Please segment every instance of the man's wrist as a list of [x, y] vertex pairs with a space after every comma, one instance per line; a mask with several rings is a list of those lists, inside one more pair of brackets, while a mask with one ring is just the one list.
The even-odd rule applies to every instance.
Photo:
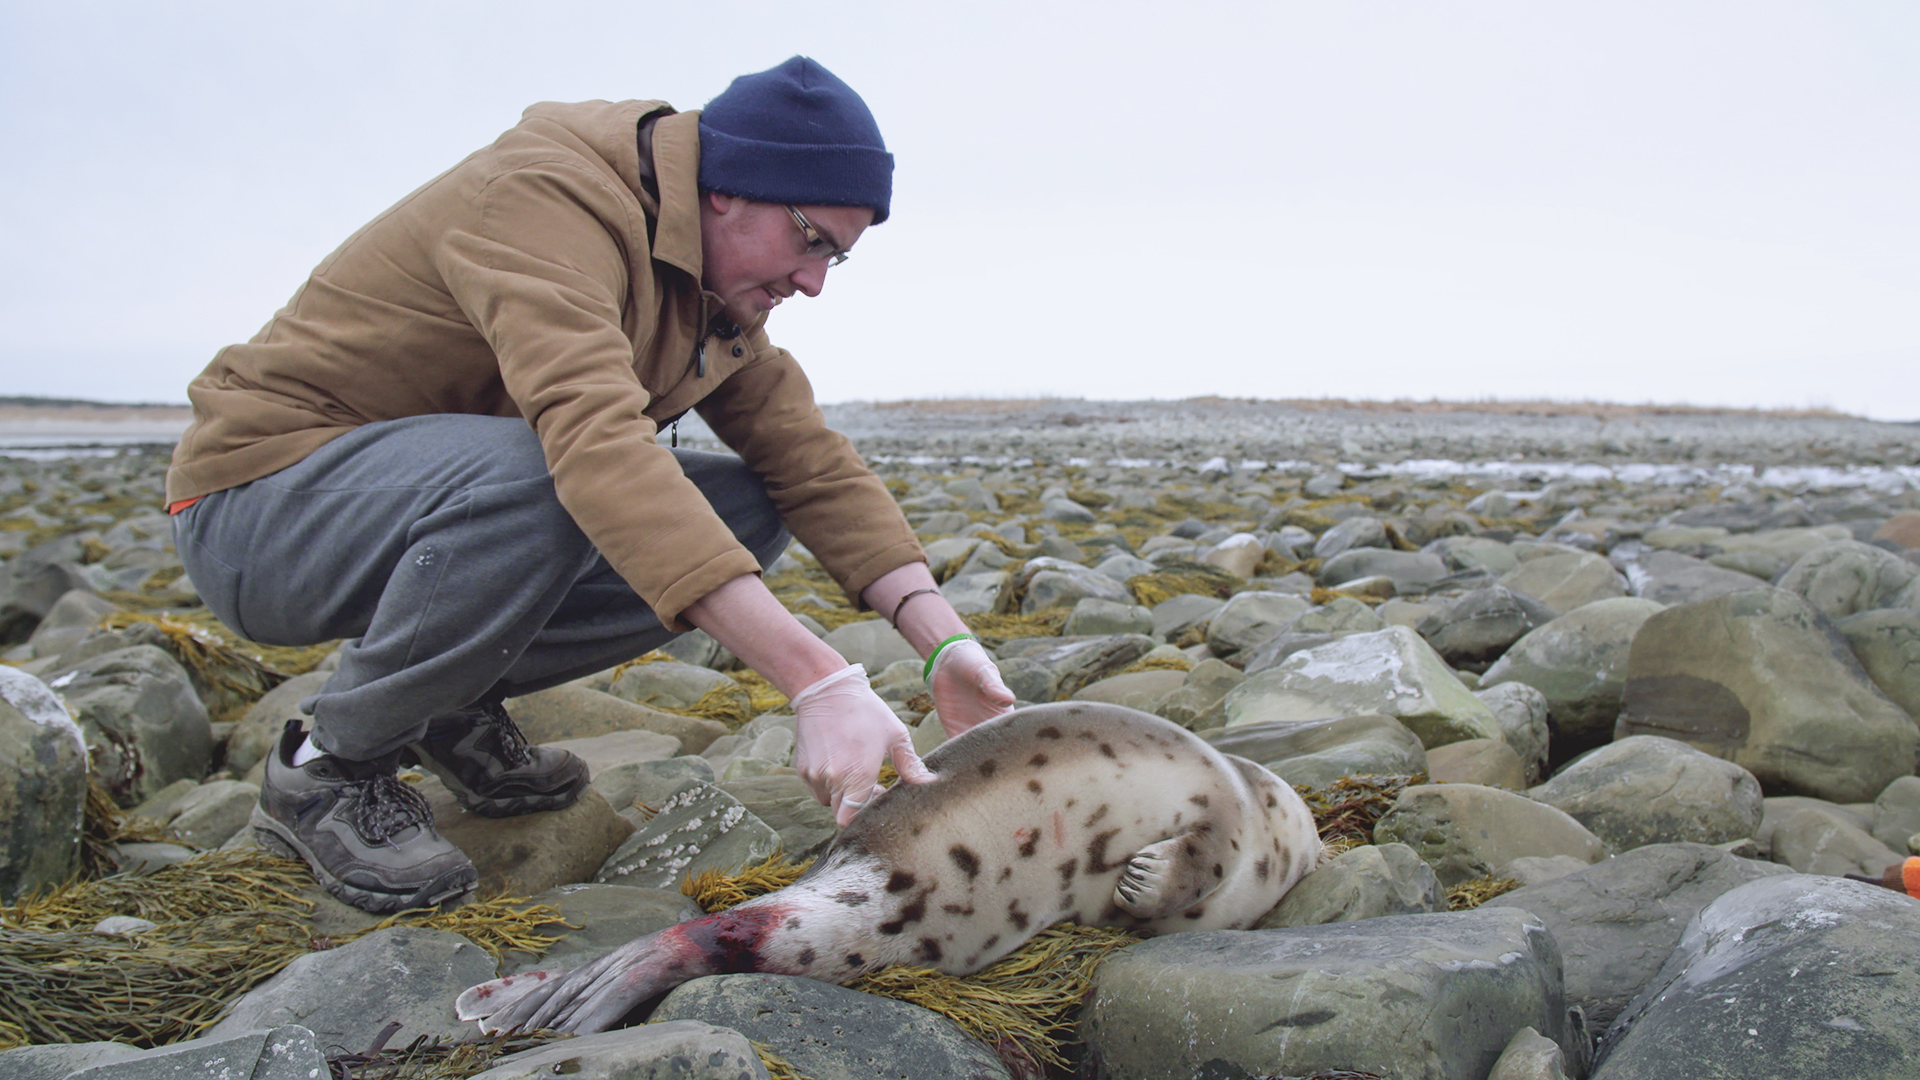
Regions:
[[948, 637], [937, 644], [929, 654], [923, 669], [923, 681], [931, 681], [938, 659], [951, 648], [970, 641], [977, 643], [978, 639], [969, 632], [962, 632]]

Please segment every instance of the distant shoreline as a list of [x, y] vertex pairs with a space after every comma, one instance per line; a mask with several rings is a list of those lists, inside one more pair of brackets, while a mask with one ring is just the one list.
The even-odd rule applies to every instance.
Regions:
[[0, 397], [0, 421], [110, 423], [130, 421], [163, 422], [177, 421], [183, 425], [192, 418], [191, 406], [184, 404], [82, 402], [64, 399], [39, 399], [16, 397]]
[[[823, 404], [826, 422], [872, 460], [900, 458], [983, 463], [1029, 459], [1106, 463], [1166, 461], [1200, 463], [1217, 457], [1230, 462], [1374, 466], [1411, 462], [1582, 462], [1622, 467], [1635, 464], [1920, 468], [1920, 424], [1867, 420], [1823, 410], [1705, 409], [1701, 407], [1548, 402], [1359, 402], [1336, 399], [1289, 401], [1198, 397], [1181, 400], [1111, 401], [1075, 398], [973, 399]], [[112, 452], [114, 447], [173, 445], [190, 425], [193, 411], [184, 405], [24, 404], [0, 404], [0, 455], [48, 458]], [[721, 448], [695, 413], [678, 424], [677, 439], [688, 447]]]
[[[1506, 416], [1585, 417], [1607, 420], [1660, 416], [1733, 417], [1792, 419], [1860, 420], [1864, 418], [1827, 408], [1752, 408], [1645, 402], [1641, 403], [1515, 399], [1444, 400], [1316, 398], [1290, 399], [1236, 398], [1206, 395], [1181, 399], [1152, 399], [1151, 404], [1174, 407], [1231, 405], [1276, 406], [1303, 412], [1340, 412], [1418, 415], [1469, 413]], [[184, 403], [128, 403], [31, 396], [0, 396], [0, 420], [190, 420], [192, 407]], [[1092, 399], [1060, 397], [1030, 398], [964, 397], [828, 403], [882, 410], [898, 409], [927, 414], [988, 417], [1048, 407], [1057, 408]]]

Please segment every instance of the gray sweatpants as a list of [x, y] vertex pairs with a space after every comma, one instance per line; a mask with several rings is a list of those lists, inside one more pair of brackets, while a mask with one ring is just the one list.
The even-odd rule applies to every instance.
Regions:
[[[326, 444], [293, 467], [209, 496], [173, 517], [177, 551], [208, 608], [238, 633], [261, 644], [298, 645], [343, 638], [339, 668], [303, 707], [312, 713], [315, 742], [329, 752], [354, 760], [374, 759], [420, 737], [428, 721], [478, 702], [544, 689], [640, 655], [675, 636], [593, 547], [557, 499], [537, 438], [523, 420], [466, 415], [431, 415], [365, 425]], [[760, 480], [735, 456], [676, 449], [682, 469], [764, 567], [790, 540]]]

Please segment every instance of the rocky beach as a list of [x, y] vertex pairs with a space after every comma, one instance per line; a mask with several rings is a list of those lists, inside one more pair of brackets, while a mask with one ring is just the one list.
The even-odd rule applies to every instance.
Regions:
[[[1896, 870], [1920, 844], [1920, 427], [1839, 416], [1576, 404], [1277, 402], [1211, 398], [1162, 402], [953, 400], [826, 407], [899, 499], [941, 583], [1024, 702], [1095, 701], [1148, 711], [1271, 770], [1308, 797], [1330, 855], [1254, 926], [1143, 939], [1041, 939], [1063, 980], [1051, 1035], [985, 1019], [964, 1003], [994, 972], [939, 986], [904, 979], [847, 986], [759, 973], [686, 982], [633, 1027], [592, 1036], [491, 1045], [451, 1005], [465, 987], [510, 973], [574, 965], [721, 903], [688, 879], [820, 854], [835, 831], [792, 770], [793, 720], [778, 692], [699, 632], [636, 662], [507, 704], [532, 741], [569, 747], [593, 768], [591, 793], [565, 811], [496, 820], [466, 814], [431, 774], [410, 776], [482, 877], [465, 906], [386, 922], [345, 906], [258, 846], [246, 825], [266, 753], [332, 667], [331, 648], [272, 648], [241, 640], [206, 616], [171, 547], [161, 484], [178, 409], [105, 416], [0, 410], [0, 906], [0, 1077], [300, 1077], [1001, 1077], [1519, 1080], [1920, 1076], [1920, 910]], [[857, 611], [798, 545], [765, 571], [781, 602], [871, 678], [927, 753], [943, 738], [916, 656], [882, 619]], [[718, 448], [692, 415], [678, 445]]]

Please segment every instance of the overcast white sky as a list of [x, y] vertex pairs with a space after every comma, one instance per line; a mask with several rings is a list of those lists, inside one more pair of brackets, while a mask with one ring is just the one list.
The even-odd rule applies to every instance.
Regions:
[[507, 128], [534, 101], [660, 97], [696, 109], [736, 76], [804, 52], [866, 96], [898, 161], [893, 220], [870, 232], [818, 299], [783, 305], [770, 329], [803, 360], [823, 401], [947, 396], [1556, 398], [1838, 408], [1883, 419], [1920, 419], [1920, 7], [1909, 0], [1517, 2], [1016, 3], [440, 2], [21, 2], [0, 9], [0, 327], [0, 393], [174, 402], [217, 347], [251, 336], [329, 250], [372, 215]]

